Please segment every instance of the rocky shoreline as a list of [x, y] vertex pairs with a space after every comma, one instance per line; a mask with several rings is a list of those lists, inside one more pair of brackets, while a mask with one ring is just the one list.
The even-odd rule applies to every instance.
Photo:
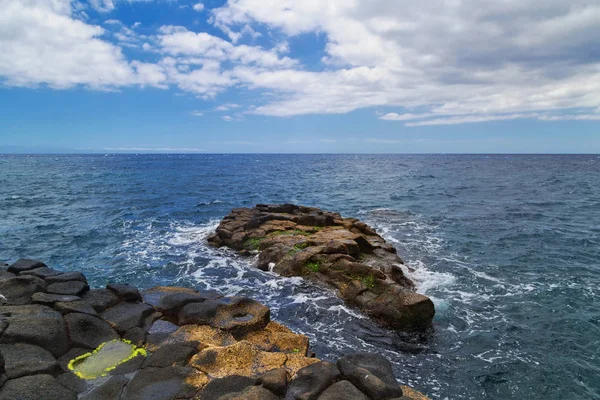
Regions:
[[385, 241], [373, 228], [354, 218], [344, 218], [338, 213], [327, 212], [313, 207], [296, 206], [292, 204], [272, 205], [259, 204], [255, 207], [235, 209], [223, 219], [213, 235], [207, 239], [210, 244], [217, 247], [226, 246], [248, 256], [258, 252], [257, 268], [270, 270], [285, 276], [301, 276], [314, 282], [336, 289], [342, 299], [348, 304], [356, 307], [378, 321], [400, 331], [424, 331], [431, 327], [435, 311], [432, 301], [427, 297], [415, 292], [413, 282], [405, 276], [401, 267], [404, 263], [393, 246]]
[[333, 363], [320, 360], [310, 353], [308, 337], [293, 332], [281, 324], [271, 320], [269, 308], [249, 298], [224, 296], [215, 291], [202, 291], [178, 287], [157, 287], [142, 291], [130, 285], [109, 285], [100, 289], [91, 289], [83, 273], [56, 271], [39, 261], [23, 259], [0, 268], [0, 400], [156, 400], [187, 399], [210, 400], [345, 400], [426, 399], [423, 395], [405, 386], [398, 385], [389, 362], [382, 355], [361, 353], [348, 355]]

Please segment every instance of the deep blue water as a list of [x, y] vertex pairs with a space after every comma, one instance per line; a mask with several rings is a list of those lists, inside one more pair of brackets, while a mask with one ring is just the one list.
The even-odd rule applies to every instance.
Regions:
[[[112, 282], [128, 282], [145, 288], [162, 283], [217, 288], [228, 293], [249, 295], [271, 306], [273, 317], [310, 337], [314, 351], [326, 360], [356, 350], [379, 351], [393, 360], [399, 379], [437, 399], [600, 399], [600, 157], [596, 155], [561, 156], [393, 155], [190, 155], [17, 156], [0, 156], [0, 258], [10, 262], [20, 257], [40, 258], [59, 270], [81, 269], [96, 287]], [[330, 291], [310, 286], [299, 278], [283, 278], [251, 268], [251, 260], [205, 246], [205, 238], [233, 207], [283, 202], [316, 206], [365, 220], [393, 243], [413, 271], [408, 274], [419, 284], [419, 291], [431, 296], [436, 304], [435, 333], [424, 341], [402, 337], [375, 325], [355, 311], [347, 309]]]

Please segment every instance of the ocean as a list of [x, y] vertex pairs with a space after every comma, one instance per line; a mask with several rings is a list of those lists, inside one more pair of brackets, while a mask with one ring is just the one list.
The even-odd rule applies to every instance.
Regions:
[[[600, 399], [600, 155], [109, 155], [0, 155], [0, 260], [13, 261], [21, 257], [36, 258], [59, 270], [82, 270], [96, 288], [109, 282], [130, 283], [143, 288], [164, 284], [217, 289], [231, 295], [248, 295], [270, 306], [273, 318], [310, 337], [313, 352], [325, 360], [356, 351], [379, 352], [392, 360], [398, 379], [436, 399]], [[431, 297], [437, 307], [433, 333], [425, 336], [402, 335], [378, 326], [341, 302], [332, 291], [311, 285], [299, 278], [284, 278], [252, 268], [252, 259], [241, 258], [227, 250], [207, 247], [205, 239], [232, 208], [286, 202], [319, 207], [367, 222], [396, 247], [406, 263], [408, 275], [418, 284], [418, 291]]]

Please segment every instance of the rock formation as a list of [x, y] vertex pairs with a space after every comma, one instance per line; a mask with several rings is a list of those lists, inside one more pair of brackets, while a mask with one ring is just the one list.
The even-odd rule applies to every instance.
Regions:
[[[0, 400], [164, 400], [185, 399], [208, 400], [346, 400], [427, 399], [412, 389], [398, 385], [388, 361], [378, 354], [357, 354], [343, 357], [335, 364], [310, 356], [308, 338], [270, 319], [269, 308], [251, 299], [243, 297], [225, 297], [217, 292], [175, 287], [157, 287], [140, 292], [130, 285], [110, 285], [102, 289], [90, 289], [82, 273], [65, 273], [51, 269], [39, 261], [21, 260], [0, 270]], [[118, 344], [124, 340], [136, 352], [127, 351], [115, 362], [115, 354], [124, 349]], [[103, 360], [84, 369], [80, 363], [95, 356]], [[51, 286], [61, 282], [60, 294]]]
[[400, 266], [403, 262], [392, 245], [388, 243], [369, 226], [355, 218], [343, 218], [337, 213], [326, 212], [316, 208], [284, 204], [280, 205], [258, 205], [254, 208], [235, 209], [224, 218], [208, 241], [213, 246], [226, 246], [239, 251], [246, 256], [258, 251], [258, 268], [273, 271], [285, 276], [300, 276], [336, 289], [343, 300], [393, 328], [404, 331], [424, 330], [431, 326], [434, 313], [434, 305], [428, 297], [415, 292], [413, 282], [405, 276]]

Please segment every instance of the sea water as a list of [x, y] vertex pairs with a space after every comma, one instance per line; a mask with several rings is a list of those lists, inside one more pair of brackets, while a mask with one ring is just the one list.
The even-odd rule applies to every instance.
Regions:
[[[20, 257], [39, 258], [56, 269], [84, 271], [93, 286], [125, 281], [143, 288], [163, 284], [217, 289], [231, 295], [249, 295], [270, 306], [273, 318], [310, 337], [312, 349], [322, 358], [331, 360], [353, 351], [379, 352], [392, 360], [399, 380], [424, 392], [434, 399], [600, 399], [600, 157], [596, 155], [109, 155], [0, 155], [0, 260], [13, 261]], [[405, 272], [417, 283], [419, 291], [433, 298], [437, 312], [432, 333], [424, 337], [400, 335], [378, 326], [356, 310], [345, 306], [331, 290], [316, 287], [300, 278], [284, 278], [252, 268], [253, 259], [237, 257], [232, 251], [207, 247], [206, 238], [232, 208], [284, 202], [315, 206], [365, 220], [394, 245], [406, 262]]]

